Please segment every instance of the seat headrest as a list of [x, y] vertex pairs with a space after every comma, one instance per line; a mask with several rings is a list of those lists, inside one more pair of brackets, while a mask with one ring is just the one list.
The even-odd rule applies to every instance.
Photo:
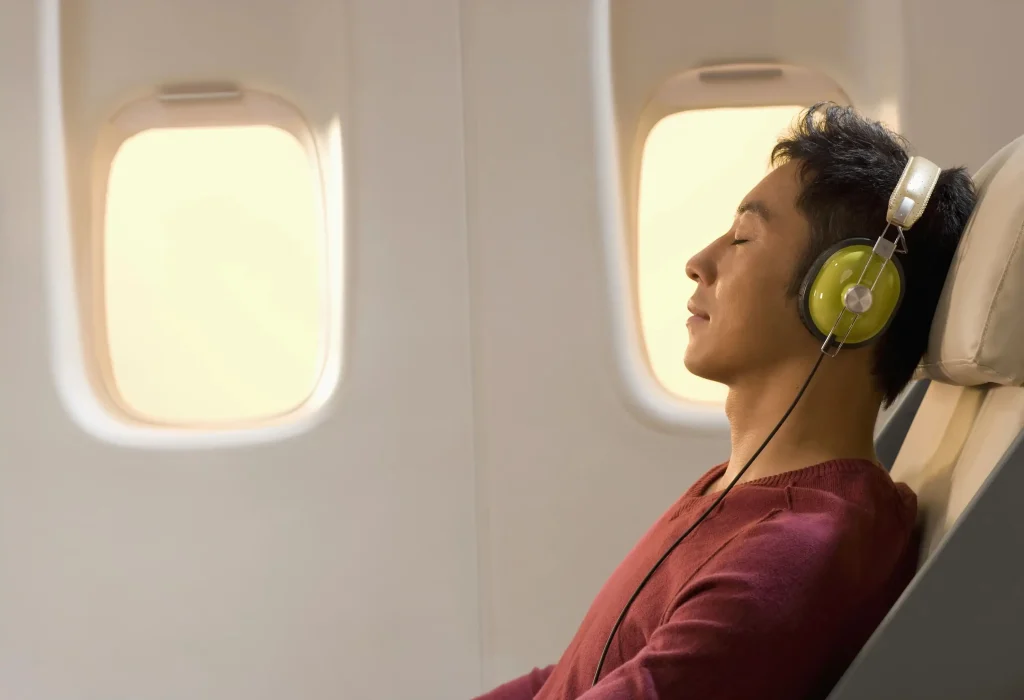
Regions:
[[928, 349], [916, 376], [965, 387], [991, 383], [1018, 386], [1024, 384], [1024, 209], [1024, 139], [1023, 135], [999, 151], [974, 176], [978, 199], [955, 255], [932, 324]]

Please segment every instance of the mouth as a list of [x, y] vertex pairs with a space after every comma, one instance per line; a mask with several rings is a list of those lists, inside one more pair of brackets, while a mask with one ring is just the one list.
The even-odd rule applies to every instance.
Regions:
[[691, 313], [691, 317], [687, 321], [687, 325], [694, 323], [702, 323], [710, 321], [710, 315], [695, 305], [692, 300], [687, 303], [687, 310]]

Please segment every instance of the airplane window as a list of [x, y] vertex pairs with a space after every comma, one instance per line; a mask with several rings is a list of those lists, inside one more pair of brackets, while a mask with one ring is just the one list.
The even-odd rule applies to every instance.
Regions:
[[321, 217], [317, 172], [306, 150], [294, 135], [273, 125], [217, 127], [153, 128], [129, 137], [118, 149], [109, 172], [102, 248], [103, 294], [107, 351], [117, 397], [126, 410], [145, 421], [190, 427], [263, 420], [291, 412], [311, 397], [324, 365], [326, 324], [325, 233]]
[[697, 285], [685, 275], [685, 265], [689, 258], [730, 228], [737, 204], [767, 172], [770, 152], [778, 137], [790, 126], [803, 105], [693, 110], [672, 114], [658, 122], [649, 134], [643, 150], [639, 188], [637, 240], [637, 275], [640, 324], [648, 359], [655, 376], [668, 391], [682, 399], [696, 403], [723, 404], [727, 392], [724, 386], [689, 374], [682, 361], [688, 341], [686, 304]]

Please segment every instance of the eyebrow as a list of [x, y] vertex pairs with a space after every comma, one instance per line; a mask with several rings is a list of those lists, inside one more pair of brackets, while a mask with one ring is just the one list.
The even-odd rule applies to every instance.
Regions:
[[744, 214], [742, 213], [750, 212], [758, 215], [766, 222], [770, 220], [771, 214], [768, 208], [762, 201], [754, 200], [755, 201], [744, 202], [739, 205], [736, 212], [737, 216]]

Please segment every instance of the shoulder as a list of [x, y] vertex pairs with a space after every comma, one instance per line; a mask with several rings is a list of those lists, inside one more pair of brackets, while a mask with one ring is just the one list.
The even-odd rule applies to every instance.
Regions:
[[796, 480], [785, 488], [787, 508], [777, 519], [785, 527], [809, 537], [822, 537], [851, 546], [859, 543], [869, 545], [877, 554], [879, 549], [900, 549], [910, 541], [917, 519], [917, 499], [915, 493], [904, 484], [893, 482], [888, 472], [871, 463], [851, 461], [836, 468]]
[[908, 537], [915, 526], [917, 517], [917, 497], [905, 484], [893, 482], [888, 472], [876, 464], [865, 460], [835, 460], [784, 475], [779, 482], [771, 484], [772, 489], [783, 494], [775, 499], [780, 506], [767, 529], [773, 532], [784, 531], [789, 535], [809, 542], [841, 540], [848, 543], [859, 539], [897, 541]]
[[744, 530], [708, 561], [704, 573], [711, 575], [720, 571], [748, 572], [751, 580], [763, 587], [826, 587], [837, 592], [877, 587], [889, 577], [913, 551], [916, 502], [913, 492], [904, 486], [893, 484], [883, 471], [882, 478], [870, 476], [861, 481], [855, 479], [842, 490], [818, 488], [811, 484], [793, 484], [785, 487], [784, 503]]
[[866, 537], [864, 523], [858, 512], [845, 509], [776, 509], [748, 528], [719, 551], [708, 563], [705, 573], [727, 569], [735, 571], [746, 569], [761, 575], [756, 578], [762, 584], [778, 581], [790, 585], [794, 579], [818, 572], [834, 572], [836, 563], [847, 560], [861, 548], [859, 543]]

